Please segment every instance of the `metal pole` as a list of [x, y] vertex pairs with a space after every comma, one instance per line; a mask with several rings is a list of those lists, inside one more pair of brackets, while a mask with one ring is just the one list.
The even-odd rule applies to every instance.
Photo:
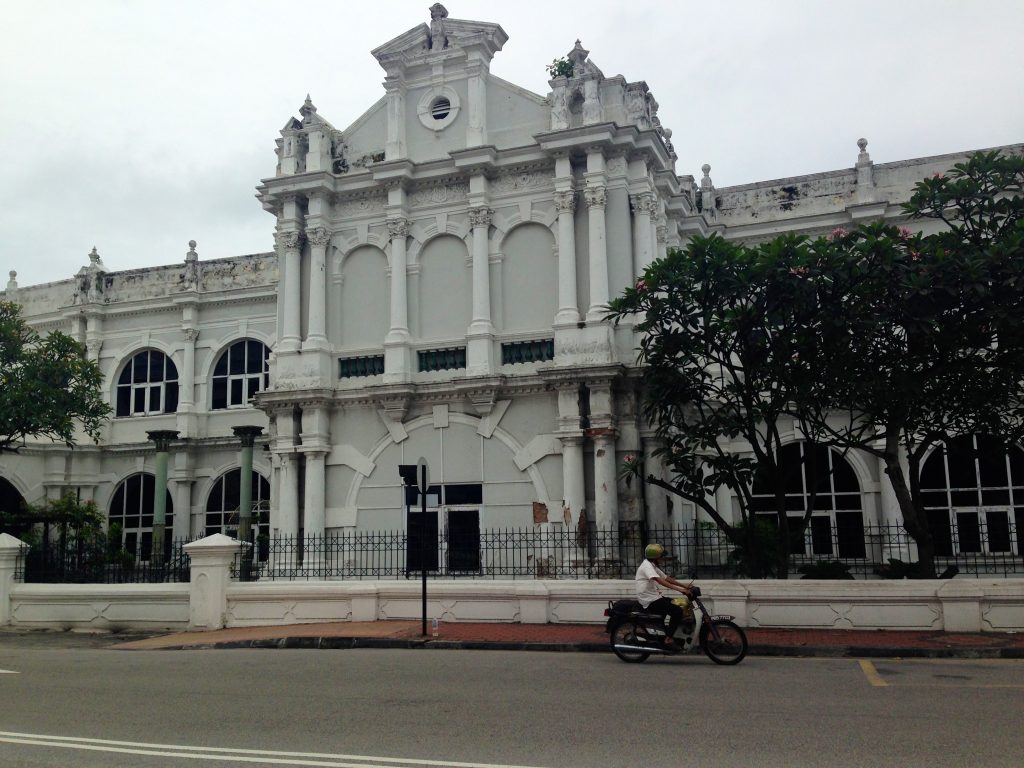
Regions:
[[420, 493], [421, 501], [421, 563], [422, 585], [422, 635], [427, 636], [427, 587], [426, 538], [427, 528], [426, 524], [427, 504], [427, 494], [426, 489], [421, 489]]

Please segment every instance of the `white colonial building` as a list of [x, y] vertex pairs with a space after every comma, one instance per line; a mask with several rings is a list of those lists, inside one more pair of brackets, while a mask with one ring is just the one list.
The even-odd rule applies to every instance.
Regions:
[[[433, 491], [429, 502], [438, 526], [449, 529], [578, 525], [581, 514], [601, 529], [629, 523], [662, 527], [694, 524], [694, 510], [617, 476], [625, 454], [652, 455], [652, 429], [639, 418], [635, 332], [604, 320], [606, 307], [654, 258], [698, 232], [753, 242], [790, 230], [811, 235], [880, 218], [899, 220], [914, 182], [964, 159], [960, 154], [873, 165], [862, 138], [851, 168], [716, 190], [705, 164], [701, 180], [677, 172], [670, 131], [658, 119], [658, 103], [644, 82], [604, 74], [579, 43], [568, 54], [572, 73], [552, 78], [548, 95], [537, 95], [490, 74], [490, 62], [508, 38], [497, 24], [452, 19], [438, 3], [430, 19], [372, 51], [386, 74], [383, 97], [341, 130], [321, 116], [309, 98], [280, 131], [275, 171], [258, 186], [259, 200], [275, 220], [275, 252], [202, 262], [192, 243], [183, 263], [124, 272], [108, 272], [95, 252], [75, 278], [19, 288], [13, 275], [3, 296], [18, 303], [39, 331], [63, 330], [81, 341], [106, 375], [106, 393], [115, 412], [98, 445], [27, 444], [17, 455], [0, 456], [0, 504], [53, 498], [69, 490], [94, 501], [130, 536], [143, 537], [151, 527], [154, 448], [145, 433], [159, 428], [179, 431], [170, 451], [168, 515], [176, 538], [230, 529], [239, 494], [239, 443], [231, 428], [245, 424], [265, 427], [254, 462], [254, 497], [267, 502], [270, 531], [288, 534], [344, 530], [399, 530], [405, 526], [405, 497], [396, 466], [427, 459]], [[835, 476], [834, 507], [816, 515], [818, 530], [841, 527], [851, 514], [869, 523], [899, 522], [875, 460], [854, 454]], [[1008, 513], [1024, 500], [1024, 470], [1017, 464], [1002, 482]], [[648, 457], [647, 472], [662, 472]]]

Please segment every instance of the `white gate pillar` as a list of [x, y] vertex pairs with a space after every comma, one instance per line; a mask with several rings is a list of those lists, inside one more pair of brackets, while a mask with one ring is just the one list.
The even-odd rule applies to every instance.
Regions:
[[190, 558], [189, 630], [214, 630], [224, 627], [227, 608], [226, 590], [230, 580], [230, 565], [243, 546], [249, 546], [222, 534], [216, 534], [186, 545], [184, 549]]
[[0, 533], [0, 627], [8, 625], [11, 619], [11, 595], [15, 581], [14, 576], [19, 555], [28, 549], [28, 545], [8, 533]]

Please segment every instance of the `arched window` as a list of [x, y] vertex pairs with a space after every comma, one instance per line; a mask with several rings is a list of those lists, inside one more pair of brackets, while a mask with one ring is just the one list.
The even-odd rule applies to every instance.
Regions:
[[117, 417], [168, 413], [176, 413], [178, 402], [178, 374], [173, 362], [164, 354], [155, 350], [149, 350], [136, 354], [123, 370], [118, 380], [116, 412]]
[[[238, 531], [240, 499], [241, 469], [233, 469], [221, 476], [214, 485], [207, 500], [205, 520], [205, 536], [221, 533], [235, 537]], [[266, 560], [266, 542], [269, 535], [269, 517], [270, 483], [261, 475], [253, 470], [252, 476], [253, 528], [254, 535], [258, 544], [258, 560]]]
[[[124, 549], [139, 556], [143, 560], [149, 560], [152, 546], [153, 514], [155, 491], [155, 477], [148, 473], [138, 473], [128, 477], [119, 485], [114, 494], [109, 509], [109, 522], [112, 527], [116, 525], [121, 528], [121, 538]], [[165, 557], [169, 557], [171, 551], [173, 523], [173, 503], [169, 490], [165, 500]]]
[[922, 498], [938, 555], [950, 556], [961, 553], [1019, 553], [1019, 533], [1024, 522], [1024, 450], [1014, 445], [1008, 452], [994, 439], [981, 435], [959, 437], [932, 451], [922, 466], [920, 483]]
[[262, 342], [254, 340], [241, 340], [231, 345], [221, 356], [215, 366], [212, 381], [212, 409], [219, 409], [249, 407], [252, 398], [256, 393], [269, 385], [269, 350]]
[[[779, 469], [785, 479], [785, 507], [791, 519], [800, 519], [813, 498], [813, 509], [808, 528], [810, 535], [796, 538], [791, 543], [791, 554], [863, 558], [866, 554], [860, 486], [853, 468], [838, 452], [805, 441], [785, 445], [777, 457]], [[753, 487], [753, 512], [776, 521], [775, 478], [760, 470], [755, 476]]]

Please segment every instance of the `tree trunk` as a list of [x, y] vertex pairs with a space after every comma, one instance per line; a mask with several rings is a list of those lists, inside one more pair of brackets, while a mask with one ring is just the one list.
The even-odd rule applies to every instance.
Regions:
[[904, 522], [905, 528], [918, 547], [918, 564], [924, 577], [935, 578], [935, 546], [927, 520], [922, 510], [915, 504], [900, 461], [898, 440], [887, 437], [885, 453], [885, 472], [891, 482]]

